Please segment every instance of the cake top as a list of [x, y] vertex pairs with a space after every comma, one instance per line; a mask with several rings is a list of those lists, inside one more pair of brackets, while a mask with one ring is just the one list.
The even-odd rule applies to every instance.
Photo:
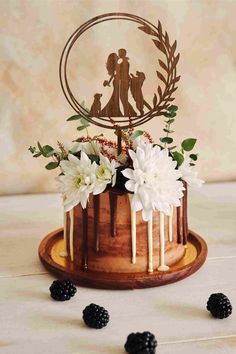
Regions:
[[[177, 89], [176, 84], [181, 77], [177, 75], [176, 66], [179, 60], [179, 54], [176, 54], [176, 41], [171, 45], [167, 32], [163, 32], [161, 23], [156, 27], [140, 17], [128, 14], [115, 13], [102, 15], [87, 22], [78, 28], [68, 40], [61, 57], [60, 66], [60, 80], [65, 97], [77, 113], [66, 120], [79, 122], [77, 130], [81, 135], [69, 145], [59, 142], [57, 148], [47, 145], [38, 144], [29, 148], [34, 157], [42, 156], [53, 160], [46, 165], [47, 170], [58, 168], [60, 173], [57, 179], [63, 198], [65, 212], [79, 204], [86, 209], [90, 194], [96, 195], [108, 190], [118, 193], [132, 193], [131, 206], [134, 211], [142, 210], [143, 220], [149, 220], [154, 209], [170, 216], [172, 206], [179, 206], [186, 184], [193, 186], [201, 186], [203, 181], [198, 178], [195, 169], [195, 164], [198, 158], [197, 154], [192, 152], [197, 140], [193, 138], [184, 139], [180, 147], [174, 145], [173, 136], [173, 125], [179, 108], [171, 103], [174, 99], [173, 94]], [[94, 93], [92, 101], [90, 96], [90, 108], [86, 107], [85, 102], [79, 103], [78, 97], [74, 95], [69, 84], [68, 75], [69, 56], [75, 44], [83, 33], [93, 26], [105, 21], [126, 20], [138, 23], [138, 31], [147, 36], [148, 40], [152, 40], [161, 57], [158, 61], [159, 66], [156, 72], [158, 83], [156, 92], [153, 93], [152, 102], [147, 98], [143, 88], [146, 76], [142, 69], [137, 67], [134, 58], [130, 59], [128, 49], [120, 48], [107, 55], [106, 67], [107, 77], [99, 86], [104, 92], [109, 89], [108, 100], [102, 101], [103, 93]], [[159, 119], [164, 118], [163, 136], [156, 143], [147, 131], [135, 128], [151, 119]], [[89, 127], [92, 123], [105, 128], [113, 129], [116, 137], [115, 141], [108, 140], [102, 135], [90, 136]], [[82, 135], [85, 130], [87, 135]]]

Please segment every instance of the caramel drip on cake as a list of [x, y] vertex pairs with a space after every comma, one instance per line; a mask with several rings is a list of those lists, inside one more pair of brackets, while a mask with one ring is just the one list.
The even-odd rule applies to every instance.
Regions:
[[68, 256], [67, 247], [67, 213], [65, 212], [64, 211], [63, 220], [64, 218], [63, 222], [64, 220], [63, 236], [64, 248], [60, 253], [59, 255], [62, 257], [66, 257]]
[[70, 253], [71, 261], [75, 260], [74, 259], [74, 208], [69, 211], [70, 219], [70, 230], [69, 237]]
[[100, 197], [99, 195], [95, 195], [93, 196], [94, 214], [94, 247], [96, 252], [100, 251], [99, 250], [99, 213], [100, 201]]
[[181, 244], [182, 242], [182, 237], [181, 222], [181, 206], [180, 206], [176, 208], [177, 210], [177, 243]]
[[83, 224], [83, 228], [82, 253], [82, 269], [83, 271], [87, 271], [88, 269], [88, 212], [87, 208], [86, 208], [82, 210], [82, 212], [83, 218], [82, 216]]
[[184, 182], [185, 192], [184, 190], [183, 203], [183, 211], [182, 220], [183, 238], [183, 245], [186, 245], [187, 243], [188, 231], [187, 214], [187, 184], [188, 183]]
[[110, 210], [110, 219], [111, 233], [112, 237], [115, 237], [117, 233], [116, 225], [117, 215], [117, 195], [111, 192], [109, 192]]

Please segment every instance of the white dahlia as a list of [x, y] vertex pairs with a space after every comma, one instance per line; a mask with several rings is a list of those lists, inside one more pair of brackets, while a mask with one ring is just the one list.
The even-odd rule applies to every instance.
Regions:
[[197, 188], [201, 187], [204, 182], [204, 181], [198, 178], [198, 173], [195, 169], [195, 167], [190, 165], [191, 161], [191, 160], [188, 156], [184, 161], [179, 167], [179, 172], [180, 170], [182, 180], [184, 180], [190, 187]]
[[143, 219], [147, 221], [150, 219], [153, 210], [159, 210], [167, 215], [171, 215], [171, 206], [180, 206], [180, 199], [183, 195], [184, 186], [182, 182], [178, 180], [181, 176], [181, 173], [176, 168], [176, 162], [170, 157], [167, 149], [161, 150], [158, 146], [154, 146], [150, 143], [146, 143], [140, 140], [136, 150], [136, 152], [129, 150], [129, 154], [133, 162], [133, 169], [129, 168], [126, 169], [122, 172], [125, 177], [129, 179], [125, 185], [126, 189], [134, 193], [131, 204], [132, 210], [137, 211], [142, 210]]
[[89, 195], [93, 191], [96, 184], [96, 176], [97, 164], [91, 161], [85, 153], [82, 150], [80, 160], [71, 154], [70, 153], [67, 160], [63, 160], [60, 165], [63, 174], [57, 178], [60, 183], [60, 189], [63, 195], [64, 207], [65, 211], [69, 211], [78, 204], [81, 203], [82, 207], [86, 209], [87, 202]]

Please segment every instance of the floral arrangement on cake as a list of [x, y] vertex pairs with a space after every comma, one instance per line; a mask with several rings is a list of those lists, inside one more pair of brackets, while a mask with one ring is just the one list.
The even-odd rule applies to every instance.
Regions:
[[[172, 128], [178, 108], [176, 105], [170, 105], [164, 114], [165, 118], [164, 137], [160, 137], [160, 143], [155, 143], [148, 132], [131, 128], [119, 131], [120, 137], [117, 143], [107, 139], [102, 135], [90, 137], [88, 132], [89, 122], [78, 114], [67, 119], [67, 121], [79, 121], [78, 131], [86, 130], [87, 134], [78, 138], [69, 147], [59, 142], [57, 148], [47, 145], [42, 145], [38, 142], [36, 147], [32, 146], [28, 148], [35, 158], [40, 156], [53, 159], [45, 167], [49, 170], [59, 168], [60, 172], [57, 179], [63, 198], [64, 208], [67, 212], [80, 203], [82, 208], [86, 208], [90, 194], [96, 195], [112, 189], [117, 193], [129, 193], [134, 194], [130, 204], [133, 211], [142, 211], [143, 220], [148, 221], [151, 217], [153, 211], [157, 210], [169, 216], [173, 206], [179, 207], [186, 183], [191, 187], [200, 187], [203, 182], [198, 176], [195, 165], [199, 155], [191, 153], [196, 143], [196, 139], [192, 138], [183, 140], [180, 149], [173, 145], [173, 139], [170, 134], [174, 133]], [[118, 130], [115, 130], [116, 135]]]

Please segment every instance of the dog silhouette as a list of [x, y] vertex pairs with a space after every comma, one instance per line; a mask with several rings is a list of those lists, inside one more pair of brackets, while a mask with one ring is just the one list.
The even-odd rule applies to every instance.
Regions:
[[101, 103], [100, 99], [102, 96], [102, 94], [96, 93], [94, 96], [94, 100], [91, 107], [90, 112], [90, 116], [93, 117], [98, 117], [100, 116], [101, 108]]

